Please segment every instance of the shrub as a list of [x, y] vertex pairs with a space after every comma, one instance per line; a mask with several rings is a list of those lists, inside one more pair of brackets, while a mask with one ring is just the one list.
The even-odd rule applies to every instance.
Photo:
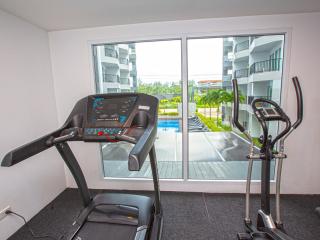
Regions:
[[178, 116], [179, 115], [178, 112], [159, 112], [159, 115], [164, 116]]
[[[200, 113], [196, 113], [196, 114], [202, 122], [204, 124], [208, 127], [207, 128], [214, 132], [229, 131], [231, 131], [231, 127], [227, 126], [228, 125], [219, 124], [219, 126], [216, 125], [215, 120], [214, 118], [210, 119], [211, 118], [206, 117]], [[221, 118], [219, 121], [221, 122]]]

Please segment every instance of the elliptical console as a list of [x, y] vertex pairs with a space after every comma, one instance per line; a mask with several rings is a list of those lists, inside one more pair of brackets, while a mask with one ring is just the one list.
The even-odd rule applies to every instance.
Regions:
[[[250, 142], [250, 151], [247, 157], [249, 161], [248, 165], [248, 169], [246, 189], [246, 201], [245, 218], [244, 220], [246, 233], [238, 233], [238, 240], [261, 240], [265, 239], [282, 240], [293, 240], [284, 231], [282, 222], [280, 216], [280, 189], [282, 165], [283, 159], [287, 157], [284, 151], [284, 140], [301, 124], [303, 117], [303, 104], [301, 88], [297, 77], [292, 78], [295, 88], [297, 99], [297, 121], [292, 126], [290, 119], [278, 104], [271, 100], [260, 98], [253, 100], [251, 104], [254, 113], [262, 128], [262, 134], [259, 140], [262, 145], [259, 154], [254, 154], [254, 147], [252, 137], [240, 123], [238, 119], [239, 111], [239, 96], [237, 80], [233, 79], [234, 104], [233, 105], [233, 124], [247, 137]], [[252, 223], [249, 210], [250, 206], [250, 191], [252, 167], [254, 160], [261, 160], [261, 208], [258, 213], [256, 226]], [[278, 161], [276, 177], [276, 221], [273, 220], [270, 211], [270, 174], [271, 162], [274, 158]], [[269, 135], [269, 128], [267, 123], [273, 121], [283, 122], [285, 126], [281, 132], [276, 136]], [[279, 141], [279, 151], [275, 151], [275, 146]]]
[[[80, 215], [70, 229], [71, 240], [120, 240], [124, 239], [137, 240], [161, 240], [162, 224], [162, 210], [160, 202], [160, 195], [158, 173], [154, 145], [157, 129], [157, 119], [158, 99], [145, 94], [131, 93], [122, 93], [120, 94], [108, 94], [92, 95], [78, 101], [64, 125], [59, 129], [49, 134], [10, 152], [5, 157], [0, 165], [9, 167], [51, 147], [55, 146], [73, 175], [78, 186], [84, 207]], [[108, 142], [125, 141], [135, 144], [128, 157], [128, 168], [132, 171], [139, 171], [148, 155], [150, 156], [150, 163], [155, 191], [154, 201], [150, 197], [129, 194], [107, 193], [99, 194], [92, 198], [82, 171], [67, 141], [102, 142]]]

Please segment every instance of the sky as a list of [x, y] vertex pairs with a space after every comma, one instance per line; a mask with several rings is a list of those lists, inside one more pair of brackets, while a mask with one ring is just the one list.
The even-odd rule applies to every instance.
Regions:
[[[171, 40], [169, 41], [146, 42], [136, 43], [136, 57], [138, 78], [140, 78], [143, 82], [150, 83], [155, 81], [168, 82], [179, 82], [181, 79], [181, 40]], [[223, 47], [223, 38], [209, 38], [207, 39], [194, 39], [188, 40], [188, 72], [189, 80], [203, 80], [222, 79]]]

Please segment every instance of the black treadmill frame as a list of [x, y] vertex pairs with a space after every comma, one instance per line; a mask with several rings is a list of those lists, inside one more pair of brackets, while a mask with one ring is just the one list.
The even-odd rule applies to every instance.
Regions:
[[[73, 176], [79, 189], [80, 195], [82, 199], [84, 207], [85, 207], [84, 211], [91, 205], [92, 199], [88, 186], [83, 173], [80, 166], [77, 161], [72, 151], [67, 142], [63, 142], [55, 145], [57, 149]], [[157, 166], [155, 149], [154, 144], [149, 153], [150, 164], [152, 172], [154, 188], [154, 217], [149, 240], [156, 240], [161, 239], [162, 226], [163, 222], [162, 217], [162, 208], [160, 198], [160, 193], [158, 171]], [[77, 221], [78, 224], [75, 228], [74, 235], [70, 238], [73, 239], [74, 238], [85, 222], [85, 219], [81, 219], [81, 214], [80, 217]]]
[[[73, 234], [70, 240], [74, 239], [77, 234], [85, 223], [88, 215], [91, 211], [93, 206], [95, 205], [94, 200], [99, 194], [94, 198], [91, 195], [83, 173], [80, 166], [67, 141], [84, 141], [82, 131], [79, 127], [83, 121], [83, 116], [73, 114], [86, 103], [88, 96], [78, 101], [66, 122], [61, 128], [53, 132], [20, 147], [6, 154], [0, 166], [10, 167], [30, 157], [55, 146], [74, 178], [79, 189], [84, 208], [76, 221], [75, 221], [70, 230]], [[143, 239], [154, 240], [161, 240], [163, 220], [163, 215], [160, 197], [159, 177], [158, 172], [156, 154], [154, 144], [156, 135], [157, 113], [153, 116], [148, 115], [150, 123], [143, 127], [144, 131], [139, 140], [130, 142], [136, 144], [129, 156], [128, 166], [130, 170], [139, 170], [148, 154], [149, 156], [153, 179], [154, 189], [154, 199], [150, 222], [148, 226], [147, 237]], [[154, 97], [144, 94], [122, 93], [120, 94], [107, 94], [109, 97], [118, 96], [132, 96], [139, 95], [142, 99], [142, 101], [149, 100], [148, 104], [156, 109], [158, 108], [158, 100]], [[130, 137], [118, 140], [122, 141], [131, 141]], [[143, 121], [144, 114], [137, 117]], [[100, 94], [99, 96], [104, 96], [104, 94]], [[126, 128], [131, 127], [126, 125]]]

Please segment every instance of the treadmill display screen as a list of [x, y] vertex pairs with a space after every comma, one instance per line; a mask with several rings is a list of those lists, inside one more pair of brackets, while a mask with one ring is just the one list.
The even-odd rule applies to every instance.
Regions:
[[116, 98], [92, 97], [90, 100], [88, 112], [88, 121], [91, 126], [96, 127], [120, 127], [124, 125], [128, 118], [130, 113], [131, 113], [133, 108], [136, 101], [136, 97], [122, 97]]

